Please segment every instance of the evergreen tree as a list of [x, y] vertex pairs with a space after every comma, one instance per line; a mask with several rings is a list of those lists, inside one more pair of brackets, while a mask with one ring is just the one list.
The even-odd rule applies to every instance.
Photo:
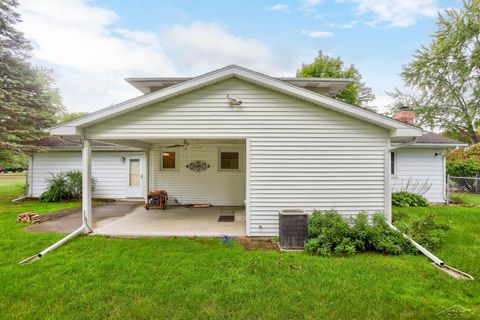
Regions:
[[15, 10], [18, 4], [17, 0], [0, 0], [0, 152], [0, 162], [7, 161], [16, 154], [32, 151], [36, 148], [24, 142], [37, 139], [45, 135], [44, 129], [55, 124], [58, 116], [63, 110], [59, 93], [54, 87], [50, 71], [46, 69], [32, 66], [28, 60], [32, 47], [23, 34], [14, 27], [21, 21], [20, 16]]

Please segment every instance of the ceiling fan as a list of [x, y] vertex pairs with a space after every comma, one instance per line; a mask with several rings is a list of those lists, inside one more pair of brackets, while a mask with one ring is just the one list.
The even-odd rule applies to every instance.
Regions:
[[[188, 140], [185, 139], [183, 142], [183, 144], [175, 144], [167, 146], [165, 147], [168, 148], [176, 148], [181, 147], [185, 150], [187, 150], [187, 149], [192, 147], [188, 141]], [[197, 146], [197, 148], [200, 148], [200, 146]]]

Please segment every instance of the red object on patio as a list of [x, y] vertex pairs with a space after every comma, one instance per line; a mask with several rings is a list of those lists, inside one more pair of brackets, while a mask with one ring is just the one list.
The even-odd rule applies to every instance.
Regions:
[[168, 195], [166, 191], [153, 191], [148, 193], [147, 199], [145, 205], [145, 207], [147, 210], [151, 208], [157, 209], [161, 209], [165, 210], [167, 207]]

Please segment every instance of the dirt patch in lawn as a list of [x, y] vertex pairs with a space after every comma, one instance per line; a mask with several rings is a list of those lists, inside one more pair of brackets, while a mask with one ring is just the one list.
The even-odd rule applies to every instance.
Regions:
[[269, 238], [261, 239], [255, 239], [246, 237], [242, 237], [238, 239], [246, 251], [257, 251], [259, 250], [262, 251], [268, 250], [266, 251], [279, 251], [277, 244]]

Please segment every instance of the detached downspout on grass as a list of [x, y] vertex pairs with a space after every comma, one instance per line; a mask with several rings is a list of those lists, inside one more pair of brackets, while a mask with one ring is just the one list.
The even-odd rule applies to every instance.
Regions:
[[39, 253], [33, 256], [23, 260], [19, 262], [22, 264], [31, 263], [36, 261], [41, 258], [49, 252], [57, 248], [76, 236], [84, 232], [84, 228], [83, 224], [82, 226], [54, 244], [45, 249]]
[[57, 248], [76, 236], [82, 233], [87, 234], [92, 231], [92, 209], [91, 178], [91, 142], [87, 139], [83, 139], [82, 162], [83, 167], [82, 172], [82, 218], [83, 222], [81, 227], [54, 244], [37, 254], [21, 261], [20, 264], [30, 263], [39, 259], [49, 252]]
[[470, 275], [464, 272], [449, 266], [445, 264], [443, 260], [440, 259], [424, 247], [422, 246], [407, 235], [399, 230], [399, 229], [392, 224], [388, 224], [392, 229], [399, 232], [408, 240], [412, 243], [412, 245], [433, 262], [437, 267], [451, 276], [455, 277], [456, 279], [463, 280], [474, 280], [473, 276]]

